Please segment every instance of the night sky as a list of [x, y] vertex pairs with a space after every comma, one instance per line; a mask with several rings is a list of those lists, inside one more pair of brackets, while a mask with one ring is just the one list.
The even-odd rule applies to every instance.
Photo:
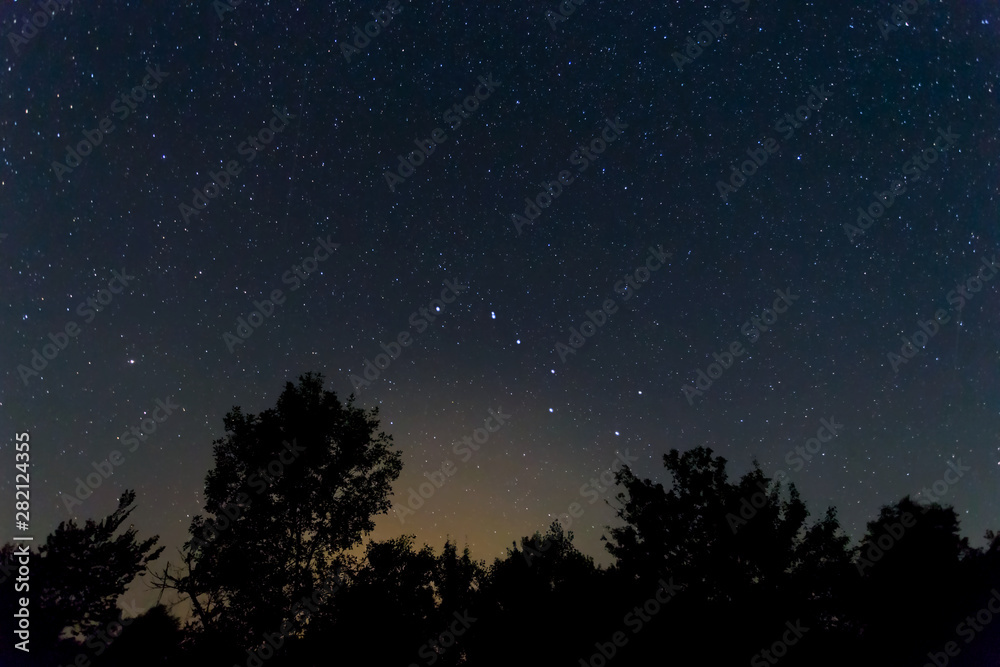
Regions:
[[[746, 471], [755, 457], [768, 476], [784, 469], [817, 519], [832, 504], [855, 541], [881, 506], [940, 484], [975, 547], [1000, 511], [1000, 285], [987, 264], [998, 257], [1000, 13], [993, 2], [914, 0], [897, 29], [889, 2], [564, 2], [503, 3], [395, 2], [356, 3], [88, 2], [60, 7], [29, 39], [9, 37], [38, 7], [22, 0], [0, 7], [0, 306], [0, 423], [5, 443], [0, 495], [13, 498], [13, 433], [31, 432], [33, 531], [39, 541], [61, 521], [108, 515], [124, 488], [137, 489], [139, 508], [131, 517], [143, 535], [160, 534], [172, 562], [203, 499], [203, 484], [226, 411], [272, 408], [286, 381], [316, 370], [343, 400], [354, 390], [362, 407], [377, 407], [405, 462], [392, 499], [398, 508], [443, 465], [453, 473], [413, 514], [383, 516], [373, 538], [412, 533], [438, 549], [449, 535], [487, 561], [579, 502], [585, 511], [569, 525], [581, 550], [608, 564], [600, 537], [614, 517], [600, 476], [627, 458], [638, 475], [663, 480], [662, 454], [706, 445], [728, 459], [731, 478]], [[64, 498], [115, 449], [123, 458], [92, 495], [69, 509]], [[825, 427], [837, 432], [807, 459], [795, 451]], [[373, 38], [356, 36], [381, 11], [388, 20]], [[101, 140], [88, 155], [68, 156], [86, 134]], [[698, 32], [725, 29], [699, 48]]]

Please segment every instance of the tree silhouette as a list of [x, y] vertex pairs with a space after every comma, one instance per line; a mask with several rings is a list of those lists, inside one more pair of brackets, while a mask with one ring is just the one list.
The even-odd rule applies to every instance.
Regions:
[[128, 625], [110, 647], [103, 659], [96, 662], [96, 667], [130, 667], [141, 664], [151, 667], [175, 667], [182, 664], [182, 652], [183, 636], [179, 620], [170, 614], [166, 607], [158, 604], [137, 617]]
[[617, 496], [622, 505], [617, 514], [627, 525], [610, 529], [607, 550], [618, 559], [618, 567], [632, 576], [652, 583], [669, 571], [705, 600], [730, 601], [749, 586], [775, 588], [794, 560], [796, 540], [808, 513], [794, 485], [789, 485], [787, 501], [780, 497], [781, 483], [770, 484], [757, 465], [736, 484], [728, 482], [724, 458], [712, 456], [712, 449], [699, 447], [682, 454], [674, 449], [664, 456], [664, 465], [672, 479], [672, 487], [666, 491], [662, 484], [636, 478], [627, 465], [615, 474], [625, 490]]
[[[929, 650], [955, 638], [953, 615], [967, 605], [971, 608], [982, 603], [967, 597], [974, 573], [963, 567], [963, 562], [972, 555], [967, 539], [961, 537], [958, 517], [954, 509], [937, 504], [921, 505], [906, 497], [892, 505], [882, 507], [877, 518], [869, 522], [865, 536], [857, 549], [857, 567], [865, 586], [857, 604], [858, 614], [866, 628], [865, 650], [875, 656], [892, 656], [894, 660], [920, 661]], [[900, 632], [918, 639], [905, 646], [898, 645]]]
[[[485, 573], [473, 614], [477, 619], [475, 629], [464, 641], [468, 648], [469, 664], [485, 666], [507, 665], [529, 652], [533, 661], [542, 664], [570, 664], [565, 661], [573, 652], [593, 643], [593, 638], [608, 618], [593, 602], [601, 597], [599, 578], [601, 574], [594, 566], [593, 559], [583, 554], [572, 544], [573, 532], [565, 533], [559, 521], [554, 521], [544, 536], [539, 533], [521, 539], [521, 545], [512, 544], [505, 558], [497, 558]], [[516, 643], [504, 639], [516, 636]]]
[[470, 608], [474, 600], [474, 595], [482, 581], [485, 572], [482, 563], [472, 560], [469, 548], [465, 547], [461, 556], [458, 555], [457, 546], [448, 538], [435, 564], [434, 580], [439, 609], [454, 610]]
[[[831, 605], [828, 575], [850, 573], [850, 553], [832, 509], [819, 523], [806, 527], [807, 509], [792, 483], [783, 494], [783, 485], [764, 476], [757, 463], [735, 483], [728, 480], [725, 458], [714, 456], [709, 448], [699, 447], [683, 453], [673, 449], [662, 459], [672, 482], [668, 490], [659, 482], [638, 479], [627, 466], [616, 472], [617, 482], [625, 489], [616, 496], [621, 504], [618, 515], [626, 525], [610, 528], [607, 549], [617, 560], [615, 571], [627, 582], [641, 582], [649, 591], [667, 574], [684, 586], [683, 596], [666, 612], [678, 636], [704, 644], [707, 656], [726, 663], [748, 661], [762, 637], [781, 633], [785, 621], [806, 618], [811, 628], [831, 626], [839, 617]], [[630, 655], [649, 658], [670, 648], [662, 635], [646, 634], [631, 646]], [[719, 621], [729, 622], [724, 643], [714, 641]]]
[[[1000, 620], [990, 625], [981, 612], [1000, 585], [1000, 535], [987, 531], [987, 548], [971, 549], [952, 507], [919, 505], [909, 498], [881, 508], [856, 546], [842, 530], [833, 507], [813, 522], [796, 488], [768, 478], [756, 463], [737, 480], [727, 478], [726, 460], [704, 447], [664, 454], [664, 482], [638, 478], [627, 466], [615, 473], [619, 491], [610, 501], [622, 523], [608, 527], [605, 539], [614, 563], [604, 568], [578, 550], [560, 522], [515, 543], [488, 567], [447, 539], [440, 554], [411, 535], [365, 542], [377, 515], [388, 512], [391, 486], [401, 470], [400, 455], [378, 425], [377, 410], [366, 412], [322, 389], [322, 376], [308, 374], [285, 386], [275, 408], [247, 416], [237, 406], [224, 418], [225, 436], [214, 442], [215, 465], [206, 478], [206, 515], [193, 518], [179, 567], [167, 565], [156, 586], [178, 591], [193, 613], [184, 630], [164, 607], [155, 606], [87, 656], [95, 667], [122, 667], [142, 662], [168, 667], [192, 664], [316, 667], [338, 661], [443, 667], [498, 667], [525, 658], [547, 665], [630, 667], [692, 657], [706, 663], [796, 666], [922, 664], [975, 667], [1000, 661]], [[135, 494], [127, 491], [114, 514], [100, 522], [62, 524], [33, 558], [33, 642], [52, 649], [28, 659], [45, 666], [75, 663], [83, 639], [122, 618], [115, 603], [130, 582], [163, 550], [154, 548], [157, 538], [139, 541], [133, 527], [117, 535], [131, 512]], [[975, 639], [956, 656], [941, 653], [962, 627], [976, 627]], [[12, 544], [0, 548], [0, 576], [12, 577]], [[15, 605], [10, 586], [0, 587], [0, 612], [10, 618]], [[0, 650], [0, 664], [25, 664], [6, 647]], [[802, 629], [801, 641], [782, 646], [791, 628]]]
[[[155, 536], [143, 541], [138, 540], [136, 529], [131, 526], [119, 533], [121, 527], [134, 510], [135, 492], [127, 489], [120, 498], [117, 509], [99, 523], [89, 518], [81, 528], [74, 520], [62, 522], [30, 559], [31, 648], [33, 657], [40, 664], [56, 664], [57, 659], [71, 661], [78, 652], [103, 652], [110, 643], [104, 639], [108, 627], [122, 618], [117, 602], [130, 583], [147, 570], [149, 564], [159, 556], [163, 548], [154, 549], [159, 538]], [[11, 618], [18, 595], [9, 583], [0, 588], [4, 618]], [[5, 641], [0, 664], [16, 664], [13, 657], [23, 658], [25, 654], [12, 651]], [[9, 562], [14, 551], [14, 545], [5, 545], [0, 552], [3, 562]]]
[[333, 581], [351, 549], [374, 527], [374, 516], [389, 511], [391, 486], [401, 470], [400, 452], [393, 450], [391, 437], [378, 430], [377, 409], [367, 412], [353, 406], [353, 394], [344, 406], [333, 392], [323, 391], [323, 375], [302, 375], [297, 386], [287, 383], [274, 408], [255, 414], [244, 414], [238, 405], [224, 418], [226, 436], [214, 442], [215, 467], [206, 476], [206, 517], [196, 516], [189, 527], [192, 538], [185, 546], [185, 571], [162, 576], [160, 586], [174, 588], [190, 598], [202, 629], [225, 636], [244, 648], [261, 645], [263, 632], [275, 632], [286, 622], [297, 622], [296, 602], [311, 595], [321, 583]]
[[[349, 661], [366, 658], [382, 664], [408, 664], [412, 662], [422, 641], [426, 640], [436, 607], [434, 587], [435, 559], [431, 548], [425, 545], [419, 552], [413, 549], [413, 536], [402, 536], [381, 542], [369, 542], [360, 568], [323, 616], [323, 622], [328, 623], [329, 632], [319, 633], [326, 645], [331, 637], [339, 648], [342, 658]], [[383, 641], [386, 626], [394, 628], [394, 641]]]

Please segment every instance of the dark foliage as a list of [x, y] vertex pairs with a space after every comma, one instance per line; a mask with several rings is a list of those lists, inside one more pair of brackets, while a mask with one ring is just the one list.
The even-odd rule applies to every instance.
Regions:
[[[771, 481], [758, 467], [730, 482], [725, 460], [706, 448], [664, 455], [666, 483], [637, 478], [627, 466], [617, 473], [618, 493], [613, 502], [621, 522], [607, 531], [607, 548], [615, 563], [605, 569], [577, 550], [558, 522], [512, 546], [491, 564], [477, 562], [449, 540], [440, 554], [407, 536], [362, 544], [377, 515], [389, 510], [388, 495], [402, 465], [389, 437], [378, 432], [377, 414], [364, 412], [322, 390], [322, 377], [309, 375], [284, 390], [276, 409], [245, 416], [237, 407], [225, 418], [227, 436], [215, 443], [216, 466], [206, 478], [208, 517], [195, 517], [179, 568], [159, 576], [157, 586], [191, 607], [185, 626], [160, 605], [135, 618], [97, 654], [78, 639], [122, 618], [114, 601], [161, 550], [151, 551], [157, 538], [139, 542], [132, 527], [115, 537], [135, 497], [126, 493], [117, 512], [99, 523], [61, 525], [32, 559], [38, 590], [37, 643], [55, 647], [30, 658], [4, 653], [2, 664], [67, 664], [82, 651], [100, 667], [226, 665], [315, 667], [343, 663], [493, 667], [523, 661], [545, 665], [643, 665], [692, 661], [723, 665], [923, 665], [935, 660], [960, 667], [999, 664], [1000, 624], [987, 606], [1000, 610], [1000, 536], [987, 532], [988, 547], [974, 550], [960, 534], [959, 518], [952, 508], [905, 499], [881, 509], [860, 544], [852, 546], [831, 507], [813, 522], [795, 487]], [[255, 476], [288, 451], [285, 441], [305, 446], [251, 497]], [[6, 585], [0, 600], [8, 618], [15, 604]], [[9, 564], [13, 546], [0, 553]]]

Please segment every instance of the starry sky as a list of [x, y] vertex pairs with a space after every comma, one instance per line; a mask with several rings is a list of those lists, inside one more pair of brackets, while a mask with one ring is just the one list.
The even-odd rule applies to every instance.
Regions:
[[[374, 538], [410, 533], [438, 549], [448, 535], [487, 560], [579, 502], [585, 512], [568, 526], [582, 551], [607, 564], [600, 537], [614, 518], [601, 476], [625, 458], [640, 476], [664, 479], [662, 454], [706, 445], [729, 460], [731, 477], [744, 473], [756, 457], [766, 474], [784, 469], [816, 517], [833, 504], [855, 540], [881, 505], [932, 487], [958, 458], [968, 470], [939, 499], [955, 506], [974, 546], [997, 524], [1000, 463], [1000, 285], [983, 263], [998, 255], [999, 12], [993, 3], [968, 0], [916, 2], [896, 27], [890, 2], [716, 0], [712, 2], [623, 3], [586, 0], [563, 17], [556, 2], [211, 3], [65, 2], [36, 29], [23, 27], [38, 6], [21, 0], [0, 7], [0, 317], [0, 425], [6, 445], [0, 495], [12, 497], [14, 433], [31, 433], [32, 529], [40, 540], [62, 520], [106, 516], [126, 487], [139, 493], [134, 522], [143, 534], [159, 534], [173, 560], [203, 499], [203, 484], [225, 413], [236, 405], [255, 413], [273, 406], [286, 381], [316, 370], [342, 399], [355, 390], [360, 407], [379, 407], [384, 428], [403, 452], [404, 470], [393, 490], [397, 507], [450, 460], [452, 474], [416, 511], [381, 517]], [[124, 457], [91, 496], [69, 509], [63, 499], [115, 449]], [[807, 460], [797, 452], [825, 421], [843, 426]], [[258, 327], [240, 330], [240, 323], [277, 290], [283, 291]], [[62, 333], [75, 333], [52, 359], [31, 360]], [[893, 363], [922, 322], [935, 333]], [[66, 156], [87, 134], [100, 140], [85, 157]], [[365, 371], [404, 332], [410, 345]], [[417, 167], [399, 167], [420, 145], [435, 146]], [[194, 192], [214, 180], [223, 186], [204, 206]], [[710, 366], [736, 343], [742, 351], [726, 369]], [[367, 42], [358, 36], [380, 11], [385, 22]], [[860, 231], [858, 207], [880, 213]]]

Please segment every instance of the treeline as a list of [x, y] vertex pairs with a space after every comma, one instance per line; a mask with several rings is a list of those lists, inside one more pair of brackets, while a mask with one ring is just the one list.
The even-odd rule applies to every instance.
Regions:
[[[813, 521], [795, 488], [769, 480], [758, 467], [730, 482], [725, 460], [704, 447], [663, 456], [670, 485], [637, 478], [626, 465], [616, 474], [617, 494], [611, 502], [622, 522], [604, 536], [614, 565], [601, 568], [579, 551], [558, 523], [517, 543], [492, 563], [477, 562], [449, 540], [439, 554], [408, 536], [365, 543], [377, 516], [390, 510], [391, 487], [401, 471], [400, 453], [379, 427], [378, 410], [364, 411], [324, 390], [322, 376], [309, 374], [286, 386], [275, 408], [253, 415], [235, 408], [224, 418], [225, 436], [214, 443], [215, 466], [206, 477], [205, 516], [196, 516], [179, 557], [150, 569], [161, 553], [156, 537], [141, 540], [135, 528], [121, 529], [136, 503], [134, 493], [123, 494], [118, 510], [101, 522], [63, 523], [31, 557], [31, 654], [23, 654], [4, 641], [0, 664], [91, 667], [220, 665], [305, 667], [347, 664], [490, 667], [528, 661], [547, 665], [642, 665], [699, 661], [722, 665], [1000, 665], [1000, 536], [988, 531], [986, 548], [970, 548], [954, 509], [905, 499], [881, 509], [860, 544], [851, 545], [832, 507]], [[191, 610], [184, 623], [165, 606], [124, 614], [116, 603], [137, 576], [165, 593], [163, 598]], [[0, 550], [7, 575], [0, 589], [0, 614], [10, 623], [16, 606], [14, 546]]]

